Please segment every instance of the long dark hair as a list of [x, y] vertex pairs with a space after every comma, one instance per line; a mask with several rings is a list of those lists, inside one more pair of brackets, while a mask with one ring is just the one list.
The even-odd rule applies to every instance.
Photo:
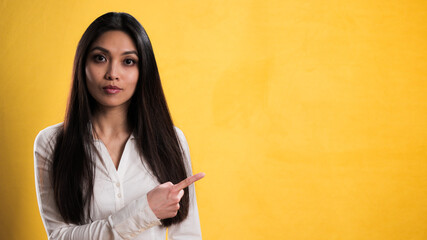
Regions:
[[[180, 144], [171, 119], [161, 84], [157, 66], [150, 41], [144, 29], [136, 19], [127, 13], [119, 13], [111, 12], [98, 17], [85, 31], [78, 45], [75, 56], [73, 71], [73, 80], [64, 122], [58, 133], [53, 156], [53, 162], [51, 174], [55, 200], [60, 213], [66, 223], [85, 224], [90, 220], [90, 206], [93, 196], [95, 165], [91, 151], [94, 147], [90, 122], [92, 116], [97, 106], [95, 99], [89, 94], [86, 84], [85, 68], [88, 51], [92, 43], [102, 34], [111, 30], [121, 30], [130, 36], [136, 45], [138, 56], [139, 79], [133, 96], [129, 105], [127, 118], [137, 142], [140, 153], [144, 158], [151, 171], [160, 183], [168, 182], [177, 183], [187, 177], [186, 165]], [[188, 214], [189, 204], [188, 188], [180, 202], [180, 209], [175, 217], [162, 220], [163, 226], [168, 226], [183, 221]]]

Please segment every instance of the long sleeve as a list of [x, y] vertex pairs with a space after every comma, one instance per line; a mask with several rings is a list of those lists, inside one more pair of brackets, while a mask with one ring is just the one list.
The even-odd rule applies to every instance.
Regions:
[[147, 229], [161, 224], [150, 208], [147, 201], [146, 194], [139, 198], [134, 200], [121, 209], [104, 219], [94, 221], [90, 223], [83, 225], [66, 224], [60, 215], [55, 203], [51, 184], [49, 174], [52, 162], [51, 158], [54, 146], [55, 138], [54, 136], [59, 125], [55, 125], [40, 132], [36, 138], [34, 148], [35, 170], [35, 178], [37, 198], [42, 219], [49, 239], [76, 239], [80, 240], [87, 239], [100, 239], [104, 240], [115, 239], [131, 239]]
[[[197, 240], [202, 239], [201, 230], [198, 211], [194, 184], [189, 186], [189, 195], [190, 199], [189, 212], [187, 217], [184, 221], [179, 224], [173, 225], [168, 229], [168, 240]], [[187, 166], [187, 171], [189, 176], [193, 175], [192, 174], [191, 167], [191, 162], [190, 158], [189, 147], [185, 137], [181, 130], [180, 131], [177, 127], [176, 130], [186, 160]]]

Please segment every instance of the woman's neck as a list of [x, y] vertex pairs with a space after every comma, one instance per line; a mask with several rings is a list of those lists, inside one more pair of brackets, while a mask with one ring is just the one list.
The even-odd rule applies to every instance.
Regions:
[[105, 141], [113, 138], [129, 136], [131, 131], [127, 119], [127, 109], [123, 108], [99, 108], [95, 113], [92, 118], [92, 122], [95, 138], [100, 138]]

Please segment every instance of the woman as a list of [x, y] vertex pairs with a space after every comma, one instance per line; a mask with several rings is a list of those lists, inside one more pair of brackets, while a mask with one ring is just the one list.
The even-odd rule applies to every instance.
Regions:
[[40, 211], [49, 239], [165, 239], [167, 226], [169, 239], [201, 239], [200, 227], [193, 183], [203, 177], [203, 172], [192, 176], [188, 145], [182, 132], [173, 126], [161, 85], [157, 67], [150, 41], [145, 31], [138, 21], [127, 13], [107, 13], [94, 21], [84, 33], [78, 45], [75, 57], [73, 72], [73, 82], [64, 123], [49, 127], [40, 132], [36, 139], [34, 148], [36, 188]]

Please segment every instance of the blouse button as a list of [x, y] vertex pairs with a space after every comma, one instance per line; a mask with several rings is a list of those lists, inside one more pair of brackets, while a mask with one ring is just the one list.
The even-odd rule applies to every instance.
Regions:
[[119, 192], [117, 195], [118, 198], [121, 198], [121, 194]]
[[118, 181], [116, 184], [116, 187], [120, 187], [120, 183]]

